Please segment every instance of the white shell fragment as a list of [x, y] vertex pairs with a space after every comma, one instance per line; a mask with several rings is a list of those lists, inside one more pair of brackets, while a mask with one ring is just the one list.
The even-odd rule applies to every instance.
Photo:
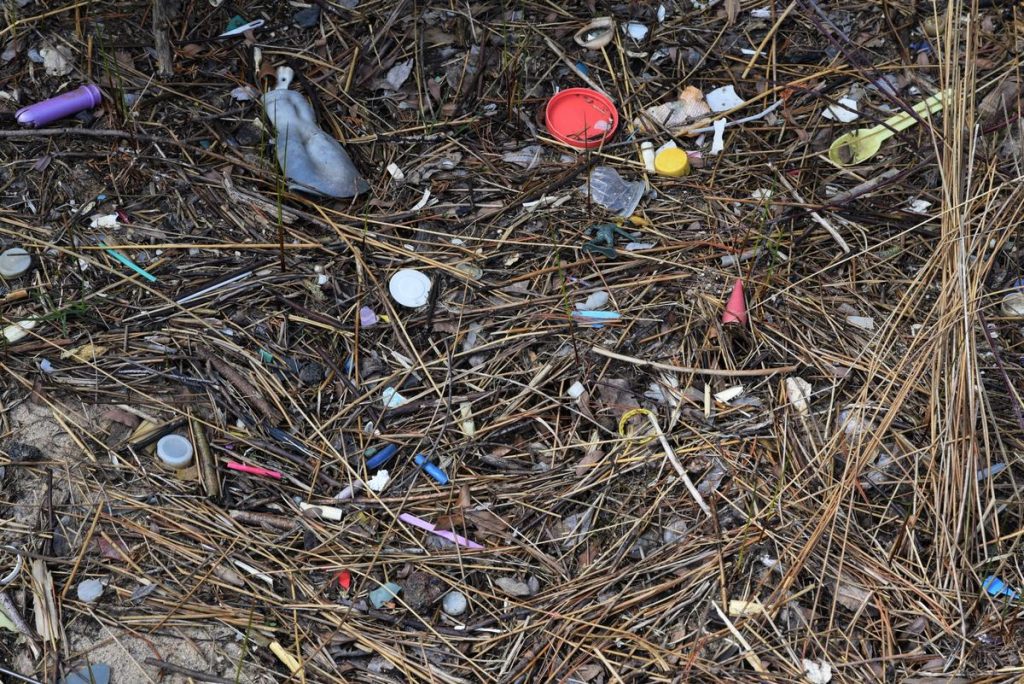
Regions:
[[1004, 296], [1001, 302], [1001, 311], [1004, 316], [1012, 318], [1024, 318], [1024, 292], [1014, 292]]

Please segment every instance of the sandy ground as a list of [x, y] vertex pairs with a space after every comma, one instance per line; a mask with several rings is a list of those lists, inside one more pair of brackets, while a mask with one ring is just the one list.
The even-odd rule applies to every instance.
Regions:
[[[49, 563], [58, 596], [63, 592], [65, 578], [80, 550], [80, 540], [84, 535], [84, 512], [95, 509], [97, 495], [78, 485], [88, 469], [89, 458], [47, 406], [24, 401], [6, 411], [2, 462], [16, 461], [4, 469], [0, 541], [41, 552], [46, 535], [39, 532], [45, 522], [47, 468], [53, 473], [53, 501], [57, 525], [64, 539], [67, 561]], [[115, 628], [117, 613], [124, 610], [119, 595], [109, 592], [91, 607], [77, 600], [73, 585], [61, 605], [64, 639], [58, 646], [62, 661], [73, 669], [87, 662], [109, 664], [114, 684], [153, 682], [185, 682], [194, 680], [180, 674], [164, 673], [144, 660], [154, 658], [185, 668], [241, 682], [272, 681], [247, 674], [245, 651], [247, 646], [237, 631], [214, 622], [207, 628], [164, 627], [152, 633]], [[0, 641], [0, 660], [22, 674], [48, 680], [53, 654], [36, 659], [24, 642]], [[34, 625], [31, 594], [26, 598], [28, 572], [10, 585], [9, 592], [16, 605], [24, 607], [26, 623]], [[61, 407], [82, 422], [96, 422], [97, 411], [81, 407]], [[53, 554], [60, 555], [60, 542]]]

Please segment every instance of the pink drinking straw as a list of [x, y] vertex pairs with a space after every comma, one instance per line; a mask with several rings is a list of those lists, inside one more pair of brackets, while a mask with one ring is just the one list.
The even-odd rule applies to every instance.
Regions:
[[266, 477], [279, 480], [282, 479], [282, 473], [262, 467], [248, 465], [232, 461], [226, 464], [226, 468], [240, 472], [258, 476]]
[[33, 127], [39, 127], [49, 123], [75, 114], [81, 111], [94, 108], [102, 102], [102, 93], [96, 85], [88, 84], [58, 96], [24, 107], [16, 112], [16, 119], [20, 124]]

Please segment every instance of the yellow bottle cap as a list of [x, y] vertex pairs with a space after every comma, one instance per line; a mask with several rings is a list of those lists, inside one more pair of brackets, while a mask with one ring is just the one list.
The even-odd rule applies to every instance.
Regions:
[[656, 172], [660, 175], [670, 177], [680, 177], [688, 174], [690, 170], [690, 163], [687, 154], [683, 150], [673, 147], [662, 151], [655, 157], [655, 166]]

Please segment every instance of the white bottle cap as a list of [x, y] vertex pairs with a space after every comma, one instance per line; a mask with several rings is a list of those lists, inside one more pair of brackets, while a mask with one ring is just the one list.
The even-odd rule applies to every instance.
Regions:
[[426, 305], [429, 300], [429, 294], [432, 286], [432, 282], [429, 277], [419, 271], [411, 269], [401, 269], [392, 276], [389, 282], [389, 291], [392, 297], [400, 304], [409, 308], [416, 308]]
[[24, 249], [19, 247], [15, 247], [0, 253], [0, 276], [7, 278], [14, 278], [19, 276], [26, 272], [31, 265], [31, 255]]
[[174, 434], [169, 434], [160, 439], [157, 443], [157, 455], [162, 462], [169, 467], [175, 469], [182, 469], [191, 464], [193, 455], [193, 448], [189, 440], [180, 435]]

